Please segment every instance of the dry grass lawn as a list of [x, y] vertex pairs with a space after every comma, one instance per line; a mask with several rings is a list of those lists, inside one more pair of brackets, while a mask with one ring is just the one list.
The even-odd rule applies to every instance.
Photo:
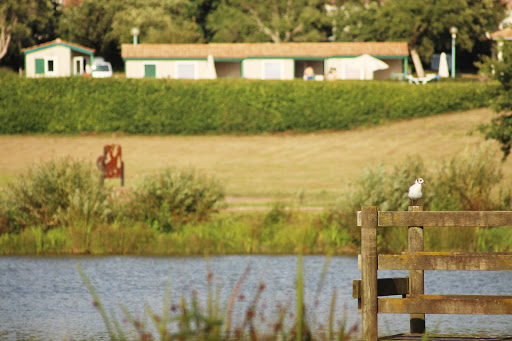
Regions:
[[[364, 167], [382, 162], [390, 167], [408, 157], [419, 155], [428, 162], [451, 157], [468, 147], [481, 144], [484, 140], [479, 133], [469, 134], [479, 124], [489, 121], [495, 115], [489, 108], [396, 122], [376, 127], [356, 129], [352, 131], [248, 136], [129, 136], [111, 135], [89, 136], [0, 136], [0, 186], [22, 174], [33, 164], [70, 155], [93, 163], [102, 152], [103, 144], [117, 143], [122, 146], [125, 165], [126, 186], [132, 186], [135, 180], [143, 174], [155, 172], [166, 167], [192, 167], [204, 173], [217, 176], [224, 184], [231, 202], [245, 205], [290, 198], [299, 190], [304, 189], [306, 202], [312, 205], [330, 205], [341, 192], [348, 181], [355, 178]], [[504, 175], [509, 179], [512, 172], [512, 165], [510, 160], [504, 164]], [[111, 184], [119, 185], [119, 180], [109, 180]]]

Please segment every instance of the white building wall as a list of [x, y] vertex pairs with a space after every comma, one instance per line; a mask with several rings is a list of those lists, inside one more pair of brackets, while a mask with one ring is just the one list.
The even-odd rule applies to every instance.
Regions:
[[[47, 48], [34, 52], [30, 52], [25, 55], [26, 69], [26, 77], [66, 77], [72, 75], [71, 50], [64, 46], [55, 46]], [[46, 70], [46, 62], [49, 58], [53, 58], [55, 62], [54, 66], [56, 71], [52, 74], [36, 74], [35, 61], [37, 59], [45, 59], [45, 72]]]
[[336, 71], [336, 79], [343, 79], [342, 76], [342, 67], [343, 63], [342, 62], [343, 58], [330, 58], [325, 60], [324, 69], [326, 73], [333, 67]]
[[145, 72], [145, 65], [147, 64], [156, 65], [156, 78], [171, 78], [174, 71], [174, 65], [173, 61], [144, 60], [126, 60], [125, 63], [125, 74], [127, 78], [144, 78]]
[[156, 66], [156, 78], [177, 78], [177, 66], [181, 64], [194, 64], [196, 79], [202, 79], [206, 78], [207, 70], [208, 66], [207, 61], [199, 60], [129, 60], [125, 60], [125, 74], [127, 78], [144, 78], [145, 69], [145, 65], [150, 64]]
[[197, 66], [197, 72], [196, 70], [197, 78], [198, 79], [208, 79], [208, 63], [205, 59], [205, 61], [199, 60], [201, 61], [195, 61]]
[[253, 59], [247, 59], [242, 61], [243, 78], [252, 79], [261, 79], [262, 77], [262, 65], [261, 60]]
[[264, 71], [265, 63], [281, 63], [281, 79], [286, 80], [290, 80], [294, 79], [294, 63], [293, 59], [247, 59], [242, 61], [243, 77], [249, 79], [264, 79]]

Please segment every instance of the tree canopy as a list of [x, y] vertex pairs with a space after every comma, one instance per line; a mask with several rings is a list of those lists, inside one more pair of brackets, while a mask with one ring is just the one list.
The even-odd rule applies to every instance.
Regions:
[[46, 39], [53, 38], [51, 32], [47, 32], [47, 27], [52, 24], [52, 19], [56, 5], [54, 1], [44, 0], [3, 0], [0, 4], [0, 62], [7, 54], [11, 46], [12, 53], [20, 54], [21, 46], [27, 46], [46, 41]]
[[498, 95], [491, 105], [498, 115], [489, 124], [480, 126], [480, 130], [485, 133], [486, 139], [496, 139], [501, 145], [501, 149], [503, 152], [503, 161], [509, 156], [512, 145], [512, 46], [509, 42], [501, 46], [501, 60], [487, 58], [479, 65], [481, 73], [487, 73], [499, 82]]
[[433, 53], [449, 50], [451, 39], [449, 29], [452, 25], [458, 28], [457, 50], [468, 54], [475, 62], [482, 50], [474, 51], [475, 46], [480, 46], [485, 39], [485, 32], [495, 31], [506, 14], [501, 0], [425, 0], [421, 1], [399, 0], [277, 0], [273, 1], [261, 0], [92, 0], [74, 1], [64, 7], [58, 0], [3, 0], [0, 6], [0, 63], [11, 65], [22, 61], [21, 48], [51, 40], [57, 37], [93, 48], [101, 55], [120, 67], [122, 63], [120, 56], [120, 44], [132, 42], [131, 27], [138, 27], [140, 31], [139, 41], [145, 43], [263, 42], [338, 41], [406, 41], [411, 49], [416, 49], [424, 61], [428, 61]]
[[[277, 43], [295, 41], [325, 41], [329, 30], [324, 0], [277, 0], [270, 2], [266, 0], [223, 0], [221, 4], [209, 17], [209, 28], [214, 32], [212, 40], [217, 41], [231, 42], [238, 41], [266, 41]], [[236, 34], [230, 33], [231, 23], [235, 23]]]
[[451, 40], [450, 28], [454, 26], [458, 29], [457, 38], [457, 49], [471, 52], [476, 42], [485, 40], [485, 33], [494, 31], [505, 15], [505, 10], [501, 1], [487, 0], [425, 0], [421, 1], [399, 0], [388, 0], [384, 1], [370, 0], [348, 0], [337, 4], [339, 9], [334, 17], [335, 21], [336, 40], [345, 41], [349, 40], [360, 41], [407, 41], [410, 49], [416, 49], [424, 61], [429, 61], [432, 53], [450, 50]]

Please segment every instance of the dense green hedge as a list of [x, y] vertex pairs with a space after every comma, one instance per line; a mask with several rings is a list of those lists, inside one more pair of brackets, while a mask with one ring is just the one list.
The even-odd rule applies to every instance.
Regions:
[[375, 124], [394, 119], [416, 117], [488, 106], [496, 88], [495, 84], [472, 82], [432, 82], [424, 86], [397, 82], [365, 81], [308, 82], [300, 81], [258, 81], [236, 80], [194, 81], [159, 80], [67, 78], [53, 79], [14, 79], [9, 77], [0, 79], [0, 134], [38, 133], [122, 132], [136, 134], [254, 133], [292, 130], [309, 131], [328, 129], [347, 129], [368, 124]]

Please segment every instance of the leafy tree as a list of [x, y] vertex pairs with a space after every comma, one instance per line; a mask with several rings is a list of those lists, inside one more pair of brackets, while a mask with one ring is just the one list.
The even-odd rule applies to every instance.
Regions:
[[506, 43], [502, 47], [502, 59], [499, 61], [488, 58], [484, 58], [483, 63], [478, 63], [481, 71], [490, 73], [492, 77], [498, 81], [500, 85], [498, 89], [497, 96], [493, 101], [492, 105], [494, 110], [500, 115], [493, 119], [489, 124], [480, 126], [480, 130], [485, 133], [486, 139], [496, 139], [501, 145], [501, 150], [504, 152], [503, 161], [509, 156], [512, 144], [512, 44]]
[[127, 43], [132, 41], [131, 28], [138, 27], [140, 31], [140, 41], [146, 43], [196, 43], [204, 41], [201, 29], [197, 24], [194, 17], [188, 17], [194, 13], [194, 4], [186, 0], [123, 0], [125, 4], [121, 10], [117, 11], [113, 18], [112, 27], [112, 34], [122, 43]]
[[3, 0], [0, 4], [0, 60], [7, 55], [10, 46], [14, 45], [13, 53], [21, 56], [21, 47], [41, 43], [47, 40], [49, 35], [43, 34], [46, 27], [56, 9], [56, 1], [44, 0]]
[[224, 0], [209, 17], [207, 27], [213, 32], [212, 41], [234, 42], [239, 41], [269, 41], [275, 43], [297, 41], [325, 41], [328, 28], [328, 23], [323, 0], [278, 0], [270, 2], [263, 0]]
[[331, 40], [344, 42], [361, 41], [371, 35], [367, 31], [372, 31], [373, 21], [381, 6], [381, 1], [377, 0], [334, 0], [332, 4], [327, 6], [327, 15], [332, 21], [332, 33]]
[[113, 1], [93, 0], [84, 0], [75, 5], [71, 5], [64, 10], [58, 31], [62, 38], [96, 49], [97, 53], [113, 63], [114, 67], [121, 68], [123, 64], [120, 54], [120, 43], [132, 43], [131, 28], [138, 27], [140, 31], [139, 41], [146, 43], [190, 43], [203, 41], [201, 28], [194, 22], [194, 15], [198, 5], [185, 0], [117, 0]]
[[210, 42], [228, 42], [232, 43], [241, 42], [260, 42], [268, 40], [264, 33], [259, 30], [256, 24], [249, 19], [241, 9], [228, 5], [224, 0], [216, 10], [207, 17], [206, 28], [211, 35]]
[[208, 29], [207, 25], [208, 25], [207, 21], [208, 15], [216, 10], [220, 4], [222, 0], [189, 0], [189, 4], [186, 8], [188, 12], [187, 17], [195, 19], [195, 21], [202, 32], [202, 36], [204, 37], [205, 41], [210, 41], [212, 37], [212, 32]]
[[122, 63], [119, 48], [119, 43], [112, 34], [112, 22], [115, 13], [123, 8], [123, 1], [84, 0], [73, 5], [66, 6], [61, 17], [57, 32], [62, 39], [87, 46], [96, 50], [96, 54], [102, 56], [116, 64]]
[[458, 28], [457, 41], [457, 49], [471, 52], [476, 42], [485, 40], [485, 32], [494, 30], [502, 19], [505, 13], [502, 2], [498, 0], [427, 0], [421, 1], [399, 0], [374, 1], [354, 0], [345, 1], [338, 0], [337, 5], [338, 10], [335, 16], [336, 26], [336, 40], [347, 41], [407, 41], [410, 49], [418, 52], [424, 62], [429, 61], [432, 54], [436, 51], [450, 51], [451, 41], [450, 27], [454, 26]]

